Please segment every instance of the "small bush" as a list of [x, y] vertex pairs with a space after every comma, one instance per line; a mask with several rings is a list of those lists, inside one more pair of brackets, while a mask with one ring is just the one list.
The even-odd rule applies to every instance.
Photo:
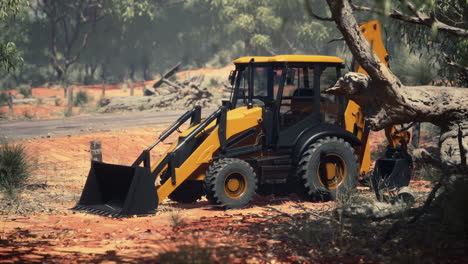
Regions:
[[55, 106], [60, 106], [61, 104], [61, 99], [60, 98], [56, 98], [54, 102]]
[[68, 108], [66, 109], [65, 109], [63, 113], [65, 117], [69, 117], [73, 115], [73, 113], [72, 109]]
[[209, 86], [212, 87], [217, 87], [219, 84], [218, 80], [215, 78], [211, 78], [209, 81]]
[[30, 156], [26, 152], [25, 148], [20, 144], [13, 144], [9, 143], [6, 139], [0, 139], [0, 189], [6, 196], [10, 198], [14, 198], [23, 188], [30, 177], [31, 169], [31, 163]]
[[0, 106], [8, 105], [9, 96], [3, 91], [0, 94]]
[[170, 217], [171, 223], [171, 224], [173, 228], [178, 227], [184, 224], [185, 224], [185, 220], [182, 215], [181, 215], [179, 211], [175, 211], [177, 212], [172, 213]]
[[26, 98], [27, 98], [31, 96], [31, 89], [29, 85], [20, 85], [19, 89], [19, 93], [23, 95], [25, 99]]
[[39, 105], [40, 105], [44, 103], [42, 98], [37, 98], [37, 102], [36, 100], [38, 106]]
[[110, 100], [108, 98], [102, 97], [98, 100], [97, 105], [99, 107], [103, 107], [109, 104], [110, 102]]
[[78, 91], [75, 96], [73, 104], [75, 106], [83, 106], [87, 104], [90, 100], [90, 98], [86, 92], [87, 91]]
[[25, 112], [23, 115], [24, 119], [28, 119], [29, 120], [33, 118], [34, 116], [28, 112]]

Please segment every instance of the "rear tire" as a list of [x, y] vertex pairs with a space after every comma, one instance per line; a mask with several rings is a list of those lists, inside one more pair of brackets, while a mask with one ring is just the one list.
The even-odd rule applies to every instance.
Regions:
[[214, 204], [221, 205], [227, 209], [241, 208], [247, 205], [252, 199], [255, 194], [257, 186], [257, 180], [253, 168], [246, 162], [240, 159], [226, 158], [214, 162], [208, 169], [204, 182], [204, 188], [208, 200]]
[[[175, 201], [181, 203], [193, 203], [199, 200], [204, 194], [203, 186], [203, 182], [201, 181], [190, 180], [186, 180], [177, 187], [168, 197], [170, 200]], [[165, 183], [167, 180], [171, 180], [166, 170], [161, 175], [161, 184]]]
[[318, 198], [322, 200], [332, 199], [336, 200], [338, 195], [345, 194], [355, 187], [359, 173], [358, 168], [357, 157], [352, 146], [342, 138], [334, 137], [325, 137], [327, 138], [321, 139], [309, 146], [307, 150], [303, 153], [300, 161], [298, 165], [298, 176], [305, 190], [301, 193], [308, 198]]

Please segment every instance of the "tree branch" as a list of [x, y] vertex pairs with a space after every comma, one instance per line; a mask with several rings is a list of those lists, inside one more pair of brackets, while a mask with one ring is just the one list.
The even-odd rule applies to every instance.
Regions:
[[440, 21], [435, 18], [419, 12], [415, 8], [411, 3], [407, 2], [408, 9], [412, 11], [416, 16], [407, 15], [400, 11], [395, 9], [393, 9], [391, 13], [387, 14], [386, 12], [381, 9], [355, 5], [351, 4], [353, 10], [360, 11], [369, 12], [378, 14], [388, 16], [394, 19], [414, 24], [422, 25], [430, 28], [435, 27], [439, 30], [450, 34], [459, 37], [468, 38], [468, 30], [459, 27], [451, 26]]
[[310, 6], [310, 2], [307, 0], [305, 0], [304, 3], [306, 11], [310, 16], [315, 18], [316, 19], [323, 21], [327, 21], [332, 22], [334, 21], [332, 17], [323, 17], [318, 15], [314, 13], [312, 7]]

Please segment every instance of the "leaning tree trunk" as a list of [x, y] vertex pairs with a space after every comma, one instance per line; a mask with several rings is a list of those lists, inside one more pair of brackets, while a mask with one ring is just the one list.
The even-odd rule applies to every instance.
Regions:
[[372, 130], [379, 130], [392, 125], [414, 122], [429, 122], [441, 127], [442, 134], [439, 140], [442, 164], [447, 165], [459, 165], [466, 166], [468, 143], [468, 89], [462, 88], [426, 86], [405, 86], [379, 59], [374, 53], [360, 31], [348, 0], [327, 0], [334, 20], [338, 28], [342, 33], [347, 44], [358, 63], [364, 68], [369, 75], [365, 75], [357, 73], [348, 73], [331, 88], [325, 92], [345, 97], [354, 101], [362, 107], [368, 124]]

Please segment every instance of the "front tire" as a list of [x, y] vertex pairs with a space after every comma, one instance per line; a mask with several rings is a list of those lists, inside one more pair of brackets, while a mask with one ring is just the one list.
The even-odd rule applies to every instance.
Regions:
[[307, 198], [316, 198], [336, 200], [340, 194], [345, 194], [355, 187], [359, 173], [358, 168], [357, 157], [352, 146], [342, 138], [334, 137], [327, 137], [321, 139], [309, 146], [307, 150], [303, 153], [298, 168], [298, 176], [301, 181], [304, 188], [304, 193]]
[[252, 199], [255, 194], [257, 186], [257, 180], [253, 168], [246, 162], [240, 159], [226, 158], [214, 162], [208, 169], [204, 182], [204, 188], [208, 200], [214, 204], [222, 205], [225, 209], [232, 209], [245, 207]]

